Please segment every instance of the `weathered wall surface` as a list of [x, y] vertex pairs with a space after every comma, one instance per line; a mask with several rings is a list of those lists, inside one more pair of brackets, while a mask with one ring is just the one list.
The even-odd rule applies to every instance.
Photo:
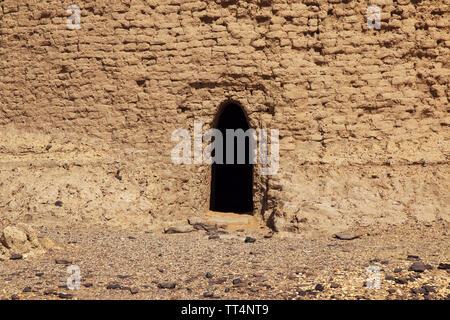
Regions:
[[[448, 108], [450, 68], [449, 1], [405, 0], [344, 1], [340, 0], [271, 1], [259, 0], [246, 1], [232, 0], [201, 1], [179, 0], [143, 1], [75, 1], [82, 11], [80, 30], [68, 30], [66, 26], [68, 1], [3, 0], [0, 21], [0, 213], [16, 217], [24, 214], [60, 216], [70, 221], [99, 217], [109, 220], [131, 215], [141, 215], [150, 221], [177, 219], [201, 213], [209, 208], [209, 166], [174, 166], [170, 158], [172, 131], [178, 128], [193, 129], [194, 120], [204, 121], [206, 129], [212, 122], [220, 105], [228, 100], [237, 101], [244, 107], [254, 128], [280, 129], [280, 169], [277, 175], [262, 177], [256, 172], [255, 191], [256, 213], [280, 230], [334, 230], [356, 225], [401, 223], [409, 219], [423, 221], [450, 220], [449, 145], [449, 118]], [[371, 4], [379, 5], [382, 11], [381, 30], [368, 30], [366, 8]], [[63, 207], [54, 207], [55, 200], [63, 201]]]

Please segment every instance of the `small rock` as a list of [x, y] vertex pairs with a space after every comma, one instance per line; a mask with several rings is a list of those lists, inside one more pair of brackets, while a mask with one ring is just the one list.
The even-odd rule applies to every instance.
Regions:
[[69, 265], [73, 262], [63, 259], [56, 259], [55, 262], [57, 264]]
[[32, 291], [32, 288], [30, 287], [26, 287], [23, 289], [23, 293], [27, 293]]
[[15, 253], [24, 253], [30, 251], [30, 246], [26, 232], [20, 228], [15, 226], [6, 226], [0, 233], [0, 244], [9, 249]]
[[438, 265], [438, 269], [445, 270], [450, 270], [450, 263], [441, 263]]
[[411, 288], [411, 293], [416, 294], [425, 294], [426, 292], [426, 290], [422, 288]]
[[117, 283], [111, 283], [107, 285], [107, 289], [110, 290], [114, 290], [121, 289], [121, 285], [120, 284], [116, 282]]
[[420, 257], [416, 255], [408, 255], [407, 258], [407, 260], [412, 261], [419, 261], [420, 259]]
[[241, 283], [241, 279], [237, 278], [237, 279], [232, 280], [233, 285], [235, 285]]
[[393, 288], [391, 288], [386, 291], [389, 292], [389, 294], [393, 294], [397, 292], [397, 290]]
[[436, 288], [433, 286], [427, 285], [423, 285], [422, 288], [426, 293], [436, 293]]
[[318, 284], [315, 286], [315, 290], [320, 291], [324, 291], [324, 286], [322, 284]]
[[257, 276], [259, 277], [255, 277], [254, 280], [257, 282], [265, 282], [269, 280], [265, 277], [263, 276]]
[[23, 256], [20, 254], [13, 254], [10, 256], [10, 260], [19, 260], [23, 259]]
[[419, 272], [424, 272], [424, 271], [429, 269], [432, 266], [427, 265], [420, 261], [419, 262], [415, 262], [410, 266], [408, 270], [410, 271]]
[[247, 243], [253, 243], [257, 240], [256, 239], [248, 236], [246, 237], [244, 242]]
[[59, 200], [55, 202], [55, 206], [60, 207], [64, 206], [63, 205], [63, 202]]
[[225, 278], [221, 278], [219, 279], [213, 280], [212, 279], [211, 284], [221, 284], [226, 282], [228, 280]]
[[234, 287], [245, 287], [251, 284], [247, 282], [240, 282], [236, 284], [234, 284]]
[[137, 288], [134, 287], [129, 289], [130, 293], [134, 295], [140, 292], [139, 291]]
[[302, 297], [306, 296], [307, 292], [302, 290], [298, 290], [297, 293], [297, 295]]
[[55, 290], [53, 289], [48, 289], [43, 292], [45, 296], [46, 295], [55, 295], [57, 294]]
[[209, 292], [205, 292], [203, 295], [204, 298], [212, 298], [214, 295], [214, 293]]
[[41, 272], [37, 273], [34, 275], [37, 277], [41, 277], [45, 274]]
[[399, 273], [403, 271], [403, 269], [401, 268], [397, 268], [392, 271], [395, 273]]
[[338, 233], [334, 234], [334, 237], [340, 240], [352, 240], [361, 237], [361, 234], [352, 232], [340, 232], [342, 233]]
[[11, 297], [11, 300], [20, 300], [20, 299], [19, 295], [15, 294], [14, 293]]
[[205, 275], [205, 277], [209, 279], [213, 277], [211, 273], [209, 272], [208, 271]]
[[195, 230], [196, 229], [189, 225], [181, 225], [177, 226], [172, 226], [164, 230], [164, 233], [169, 234], [185, 233], [189, 233], [195, 231]]
[[397, 284], [407, 284], [408, 280], [405, 278], [396, 278], [395, 281]]
[[220, 236], [216, 234], [215, 235], [211, 235], [207, 238], [210, 240], [215, 240], [220, 239]]
[[70, 299], [74, 296], [72, 294], [60, 293], [58, 295], [59, 298], [64, 299]]
[[89, 288], [89, 287], [93, 287], [93, 284], [91, 283], [87, 283], [83, 284], [84, 287]]
[[306, 293], [311, 296], [315, 297], [318, 293], [311, 290], [306, 290]]
[[339, 288], [340, 288], [340, 285], [334, 282], [333, 281], [330, 285], [330, 287], [334, 289]]
[[177, 283], [175, 282], [163, 282], [165, 283], [160, 283], [158, 284], [158, 288], [163, 289], [175, 289], [177, 285]]

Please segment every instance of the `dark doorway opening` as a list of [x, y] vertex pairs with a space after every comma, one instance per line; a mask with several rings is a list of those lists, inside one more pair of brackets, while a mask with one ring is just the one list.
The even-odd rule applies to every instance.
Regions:
[[[241, 129], [246, 132], [249, 128], [249, 124], [242, 108], [238, 104], [230, 103], [223, 108], [220, 113], [215, 125], [216, 129], [221, 131], [223, 139], [223, 164], [216, 163], [212, 164], [210, 210], [220, 212], [251, 213], [253, 209], [253, 164], [250, 163], [250, 143], [249, 136], [245, 140], [245, 164], [238, 164], [237, 157], [238, 140], [234, 138], [234, 160], [232, 164], [227, 164], [227, 142], [226, 129]], [[211, 156], [215, 156], [214, 150]]]

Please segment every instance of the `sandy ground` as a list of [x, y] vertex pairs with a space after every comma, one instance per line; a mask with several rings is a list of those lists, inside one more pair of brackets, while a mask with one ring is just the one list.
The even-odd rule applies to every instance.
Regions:
[[[431, 225], [408, 225], [375, 232], [366, 230], [360, 238], [352, 240], [339, 240], [330, 236], [312, 237], [290, 234], [276, 234], [269, 238], [267, 229], [247, 231], [237, 230], [198, 231], [185, 234], [165, 234], [159, 231], [120, 229], [103, 226], [51, 227], [36, 227], [39, 236], [52, 238], [61, 248], [50, 249], [44, 254], [17, 260], [0, 260], [0, 298], [5, 299], [450, 299], [450, 270], [438, 268], [439, 264], [450, 262], [450, 233], [447, 225], [435, 224]], [[66, 269], [71, 265], [79, 266], [81, 275], [80, 288], [72, 291], [67, 288], [67, 280], [70, 276]], [[409, 271], [410, 266], [419, 260], [430, 266], [423, 272]], [[254, 238], [256, 242], [244, 242], [247, 236]]]

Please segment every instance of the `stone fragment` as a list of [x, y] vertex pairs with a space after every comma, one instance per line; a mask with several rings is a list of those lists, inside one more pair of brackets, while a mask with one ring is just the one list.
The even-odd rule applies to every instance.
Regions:
[[8, 226], [4, 228], [4, 229], [0, 237], [0, 242], [8, 249], [17, 253], [26, 253], [31, 249], [28, 240], [26, 233], [22, 230], [17, 227], [12, 226]]
[[438, 269], [445, 270], [450, 270], [450, 263], [441, 263], [438, 265]]
[[110, 290], [116, 290], [121, 289], [121, 285], [119, 283], [115, 282], [113, 283], [111, 283], [107, 285], [107, 289]]
[[322, 284], [318, 284], [315, 286], [315, 290], [319, 291], [323, 291], [324, 290], [324, 286]]
[[23, 259], [23, 256], [20, 254], [13, 254], [10, 256], [10, 260], [19, 260]]
[[256, 240], [257, 239], [247, 236], [244, 241], [246, 243], [254, 243]]
[[423, 271], [428, 270], [432, 267], [431, 266], [424, 263], [420, 261], [416, 262], [414, 262], [409, 268], [408, 270], [410, 271], [419, 272], [425, 272]]
[[164, 233], [169, 234], [189, 233], [195, 231], [195, 230], [192, 226], [188, 225], [178, 225], [176, 226], [172, 226], [166, 229], [165, 229]]
[[361, 234], [353, 232], [342, 232], [334, 234], [334, 237], [340, 240], [352, 240], [361, 237]]
[[64, 299], [72, 299], [73, 295], [68, 293], [59, 293], [58, 296], [59, 298]]
[[177, 285], [177, 283], [175, 282], [163, 282], [158, 284], [158, 288], [163, 289], [175, 289]]

